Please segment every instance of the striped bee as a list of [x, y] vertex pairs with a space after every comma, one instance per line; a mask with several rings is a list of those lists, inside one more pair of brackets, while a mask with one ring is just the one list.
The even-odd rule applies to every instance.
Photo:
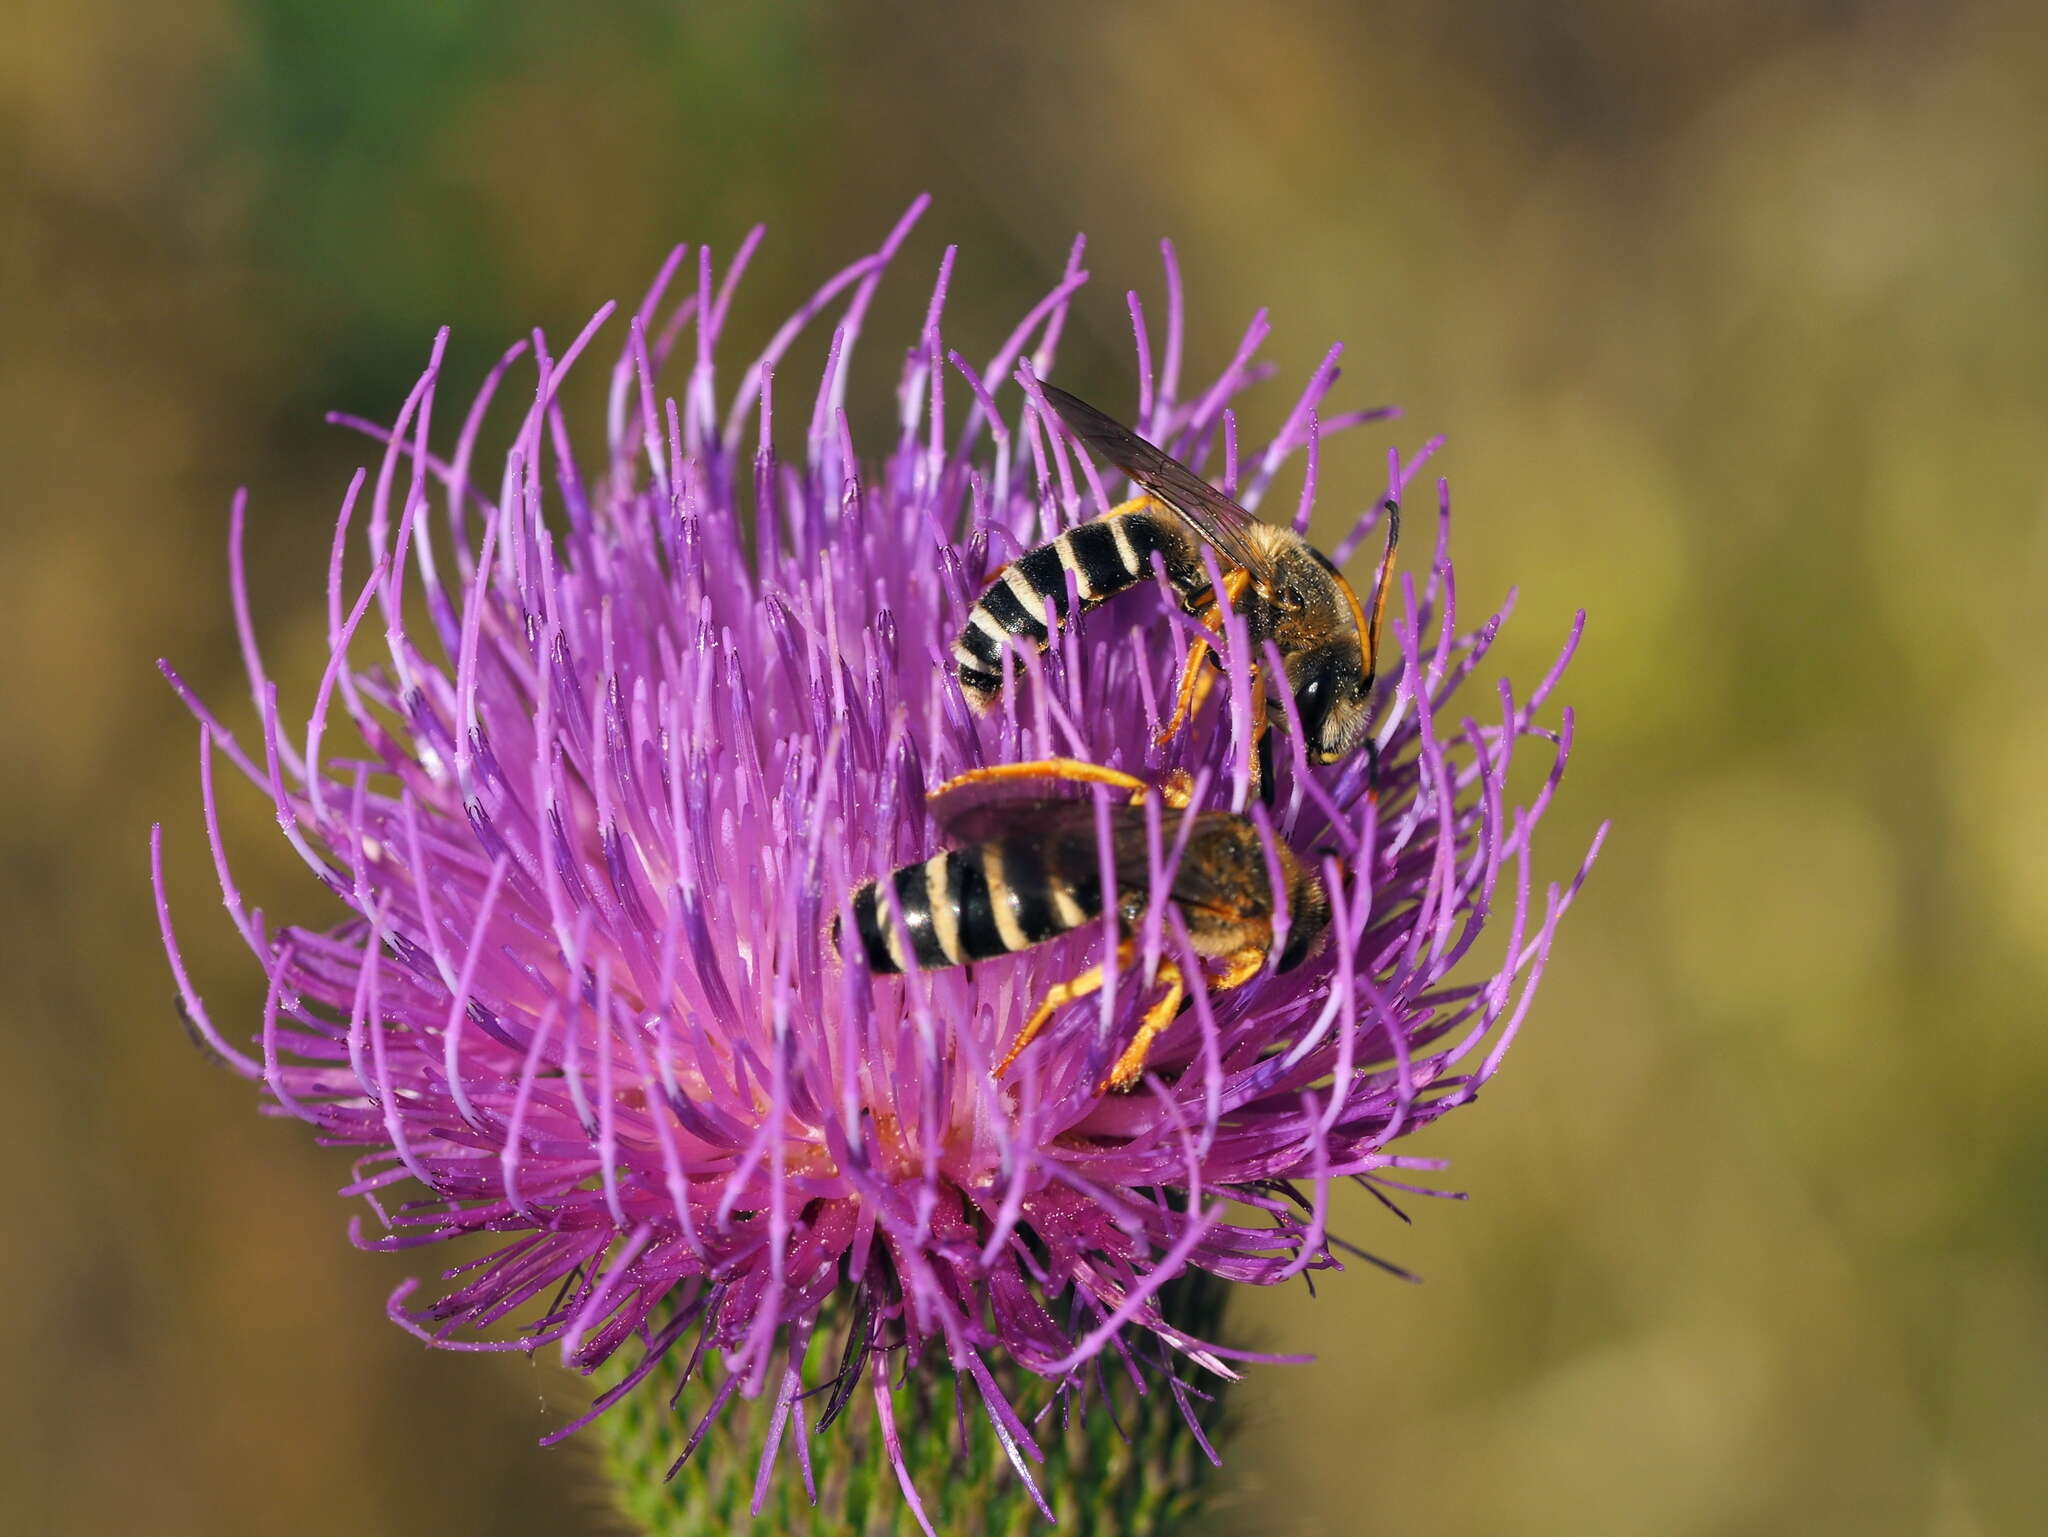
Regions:
[[[958, 680], [971, 706], [986, 712], [1002, 689], [1002, 650], [1014, 640], [1043, 651], [1051, 642], [1045, 607], [1062, 626], [1071, 618], [1067, 576], [1071, 571], [1083, 613], [1152, 576], [1155, 554], [1181, 603], [1210, 633], [1192, 643], [1182, 672], [1174, 714], [1158, 737], [1164, 746], [1199, 709], [1216, 675], [1203, 665], [1222, 636], [1223, 609], [1201, 556], [1205, 545], [1217, 554], [1224, 600], [1244, 619], [1255, 656], [1272, 640], [1279, 652], [1312, 762], [1332, 763], [1360, 747], [1367, 733], [1381, 624], [1400, 525], [1398, 504], [1386, 501], [1387, 537], [1368, 609], [1328, 557], [1291, 531], [1262, 522], [1183, 465], [1090, 405], [1051, 385], [1040, 387], [1083, 447], [1129, 475], [1146, 493], [1042, 545], [1001, 569], [976, 604], [953, 650]], [[1265, 728], [1265, 696], [1253, 667], [1257, 734]]]
[[[1041, 944], [1101, 918], [1105, 907], [1094, 800], [1050, 795], [959, 805], [991, 787], [1060, 783], [1104, 784], [1134, 792], [1132, 801], [1109, 811], [1117, 917], [1124, 936], [1112, 965], [1120, 971], [1137, 960], [1136, 930], [1153, 899], [1145, 801], [1152, 789], [1134, 776], [1076, 760], [1054, 759], [975, 770], [937, 787], [927, 799], [944, 826], [967, 842], [858, 886], [851, 898], [854, 927], [871, 972], [939, 969], [1000, 957]], [[1276, 903], [1265, 846], [1249, 818], [1222, 811], [1187, 812], [1189, 782], [1178, 774], [1161, 792], [1163, 846], [1171, 847], [1186, 815], [1195, 819], [1165, 898], [1177, 906], [1196, 954], [1222, 964], [1199, 978], [1213, 992], [1247, 983], [1273, 960], [1277, 971], [1291, 970], [1315, 952], [1331, 912], [1321, 881], [1282, 844], [1273, 845], [1285, 883], [1290, 924], [1285, 945], [1274, 957]], [[1152, 1041], [1172, 1022], [1185, 998], [1188, 980], [1176, 960], [1162, 956], [1157, 971], [1163, 989], [1100, 1088], [1126, 1088], [1141, 1075]], [[1062, 1006], [1102, 990], [1106, 968], [1098, 965], [1050, 989], [992, 1072], [1001, 1076]], [[835, 950], [842, 944], [838, 919], [831, 929]]]

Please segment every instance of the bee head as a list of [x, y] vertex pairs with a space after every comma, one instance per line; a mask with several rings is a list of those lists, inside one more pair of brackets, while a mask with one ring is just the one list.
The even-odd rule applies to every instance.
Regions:
[[1287, 941], [1275, 965], [1276, 972], [1287, 972], [1299, 966], [1319, 949], [1331, 918], [1330, 903], [1321, 881], [1315, 873], [1298, 865], [1290, 857], [1289, 926]]
[[1317, 764], [1329, 764], [1347, 756], [1361, 745], [1369, 725], [1370, 705], [1362, 653], [1355, 640], [1347, 639], [1288, 658], [1289, 682], [1301, 723], [1308, 757]]
[[1353, 590], [1324, 554], [1299, 540], [1274, 560], [1272, 636], [1281, 650], [1310, 762], [1330, 764], [1359, 749], [1368, 725], [1370, 691], [1366, 672], [1364, 614]]

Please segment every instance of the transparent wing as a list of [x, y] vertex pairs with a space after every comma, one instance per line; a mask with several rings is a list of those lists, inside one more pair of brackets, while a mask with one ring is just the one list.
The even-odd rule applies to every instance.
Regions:
[[[1172, 900], [1184, 910], [1197, 908], [1239, 920], [1271, 910], [1270, 880], [1255, 830], [1247, 820], [1227, 812], [1197, 813], [1197, 824], [1171, 881]], [[1177, 816], [1163, 827], [1166, 849], [1178, 832]]]
[[988, 825], [1004, 827], [1025, 816], [1052, 808], [1079, 806], [1092, 809], [1093, 797], [1084, 793], [1089, 786], [1101, 783], [1126, 796], [1144, 788], [1144, 782], [1133, 776], [1077, 759], [1056, 758], [1035, 761], [999, 764], [961, 774], [929, 790], [925, 807], [949, 834], [963, 839], [977, 837], [977, 830]]
[[1083, 833], [1093, 838], [1094, 805], [1089, 797], [1047, 795], [1042, 791], [1028, 796], [1007, 788], [950, 796], [941, 804], [927, 803], [950, 842], [960, 846], [1025, 838], [1048, 843]]
[[[1269, 880], [1255, 833], [1245, 820], [1227, 812], [1192, 813], [1168, 810], [1161, 815], [1160, 857], [1170, 856], [1186, 817], [1193, 814], [1198, 822], [1172, 874], [1170, 892], [1173, 902], [1185, 912], [1200, 910], [1236, 920], [1271, 910]], [[1111, 829], [1118, 888], [1151, 892], [1151, 857], [1143, 808], [1114, 808]]]
[[1096, 408], [1054, 385], [1041, 383], [1041, 389], [1076, 438], [1093, 455], [1116, 466], [1182, 518], [1225, 559], [1249, 572], [1260, 586], [1271, 584], [1271, 563], [1250, 535], [1260, 525], [1255, 517], [1175, 459]]

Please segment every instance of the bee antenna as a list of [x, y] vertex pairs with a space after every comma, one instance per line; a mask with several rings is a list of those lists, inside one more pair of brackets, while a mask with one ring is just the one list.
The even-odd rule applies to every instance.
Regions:
[[1401, 524], [1399, 502], [1390, 496], [1382, 504], [1388, 518], [1387, 535], [1383, 554], [1376, 573], [1367, 628], [1364, 675], [1365, 687], [1369, 690], [1376, 676], [1377, 656], [1394, 558], [1399, 541]]

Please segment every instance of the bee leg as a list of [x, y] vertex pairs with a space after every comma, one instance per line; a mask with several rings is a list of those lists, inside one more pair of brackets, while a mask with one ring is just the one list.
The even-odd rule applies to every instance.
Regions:
[[[1181, 672], [1174, 714], [1155, 738], [1155, 746], [1164, 747], [1177, 735], [1191, 717], [1200, 711], [1214, 685], [1215, 673], [1205, 665], [1223, 628], [1224, 622], [1222, 603], [1214, 603], [1202, 615], [1202, 622], [1208, 632], [1191, 643]], [[1235, 568], [1222, 579], [1223, 596], [1233, 607], [1241, 601], [1251, 582], [1250, 572]]]
[[927, 802], [934, 801], [950, 793], [976, 785], [1032, 779], [1043, 779], [1080, 783], [1098, 783], [1134, 791], [1134, 800], [1141, 799], [1150, 787], [1137, 777], [1099, 765], [1068, 757], [992, 765], [968, 771], [947, 780], [927, 792]]
[[1172, 1023], [1186, 993], [1185, 981], [1179, 965], [1169, 958], [1161, 958], [1157, 976], [1167, 989], [1146, 1012], [1131, 1042], [1112, 1067], [1099, 1090], [1105, 1092], [1127, 1088], [1142, 1074], [1152, 1041]]
[[1267, 698], [1259, 670], [1255, 665], [1250, 671], [1253, 752], [1248, 767], [1249, 788], [1252, 796], [1263, 801], [1269, 797], [1266, 785], [1270, 763], [1270, 736]]
[[[1249, 588], [1252, 579], [1250, 572], [1236, 567], [1222, 578], [1223, 593], [1233, 610]], [[1222, 614], [1220, 605], [1211, 609], [1214, 619], [1209, 625], [1210, 629], [1220, 631], [1222, 624]]]
[[[1128, 1049], [1120, 1056], [1102, 1087], [1104, 1092], [1126, 1088], [1141, 1074], [1151, 1043], [1179, 1014], [1186, 992], [1182, 970], [1170, 959], [1161, 959], [1159, 977], [1168, 984], [1166, 993], [1148, 1010]], [[1268, 962], [1268, 947], [1249, 946], [1231, 953], [1222, 972], [1207, 980], [1211, 992], [1225, 992], [1243, 985], [1258, 975]]]
[[[1098, 964], [1068, 981], [1056, 985], [1049, 990], [1015, 1038], [1004, 1056], [991, 1070], [991, 1078], [999, 1078], [1044, 1028], [1059, 1008], [1101, 991], [1106, 979], [1106, 968]], [[1114, 965], [1119, 971], [1130, 965], [1136, 954], [1136, 942], [1127, 940], [1119, 946]]]
[[1162, 748], [1169, 744], [1204, 701], [1213, 683], [1213, 676], [1205, 664], [1212, 650], [1210, 642], [1205, 636], [1192, 642], [1186, 656], [1180, 676], [1174, 712], [1155, 737], [1155, 745]]
[[1249, 946], [1230, 954], [1222, 971], [1208, 980], [1211, 992], [1225, 992], [1243, 985], [1251, 980], [1265, 967], [1269, 954], [1269, 946]]

